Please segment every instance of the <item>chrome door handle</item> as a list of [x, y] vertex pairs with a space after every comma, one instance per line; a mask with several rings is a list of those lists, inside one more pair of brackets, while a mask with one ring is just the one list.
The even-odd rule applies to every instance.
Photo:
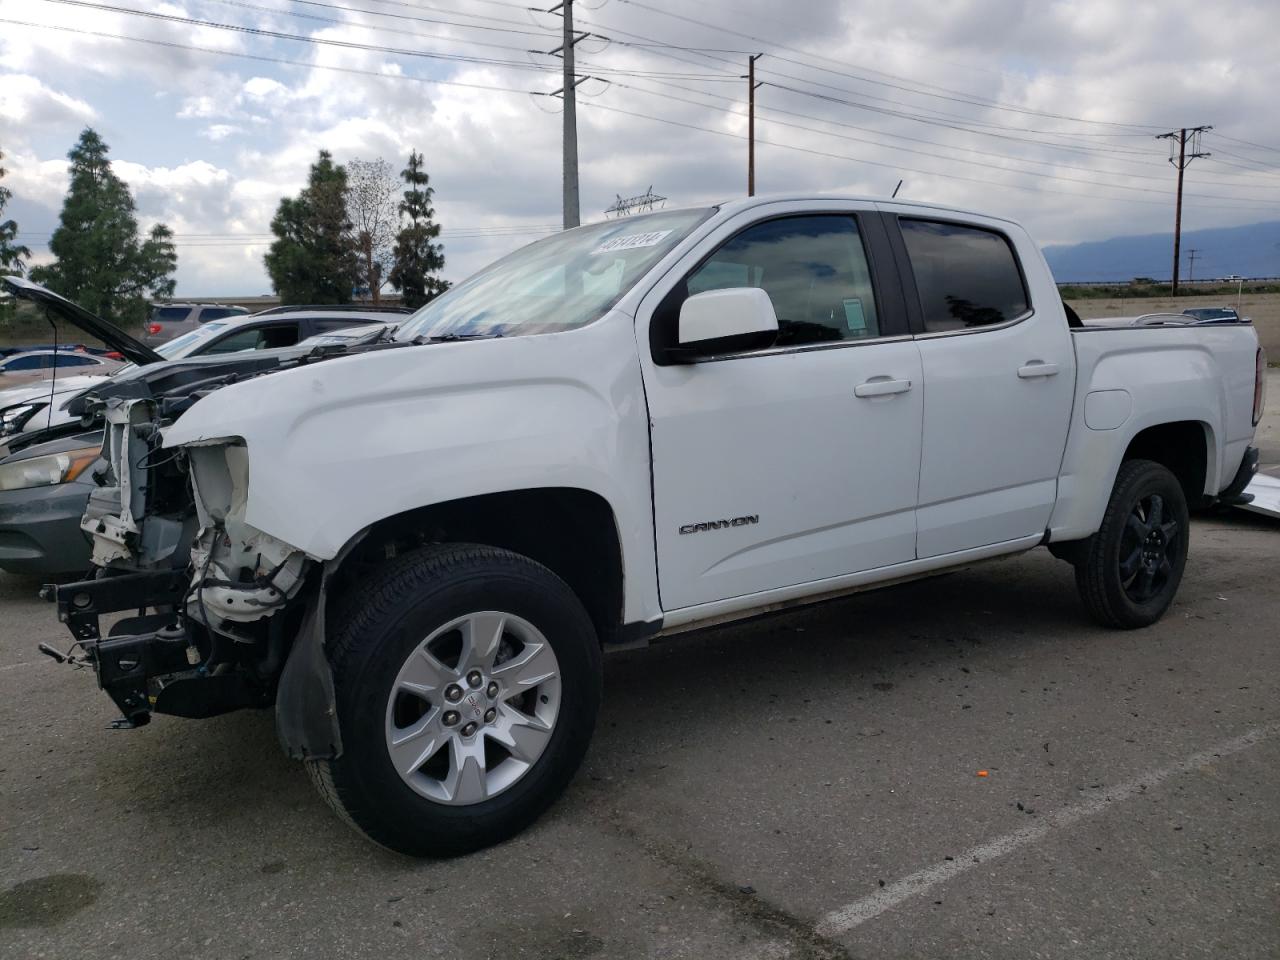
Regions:
[[882, 378], [874, 378], [857, 386], [854, 392], [856, 397], [863, 398], [871, 398], [896, 394], [904, 393], [910, 390], [913, 382], [909, 380]]
[[1059, 366], [1055, 363], [1048, 363], [1037, 361], [1032, 361], [1020, 367], [1017, 372], [1018, 377], [1024, 379], [1032, 379], [1053, 376], [1059, 374]]

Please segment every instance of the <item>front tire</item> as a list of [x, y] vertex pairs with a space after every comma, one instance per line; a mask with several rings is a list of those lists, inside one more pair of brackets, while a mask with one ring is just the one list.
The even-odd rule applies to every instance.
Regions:
[[1132, 460], [1122, 463], [1100, 529], [1085, 544], [1084, 556], [1075, 569], [1077, 586], [1085, 606], [1093, 618], [1103, 625], [1127, 629], [1145, 627], [1158, 621], [1171, 604], [1181, 581], [1188, 553], [1190, 521], [1185, 494], [1177, 478], [1163, 465], [1147, 460]]
[[550, 570], [525, 557], [497, 548], [465, 544], [434, 545], [403, 557], [363, 589], [365, 598], [352, 604], [329, 637], [343, 750], [340, 758], [306, 764], [319, 791], [339, 816], [375, 842], [409, 856], [453, 856], [501, 842], [533, 822], [564, 790], [584, 756], [598, 712], [602, 683], [600, 649], [591, 621], [572, 590]]

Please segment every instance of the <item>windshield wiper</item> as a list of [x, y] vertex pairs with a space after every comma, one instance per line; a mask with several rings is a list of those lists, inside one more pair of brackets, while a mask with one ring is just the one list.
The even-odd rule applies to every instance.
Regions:
[[415, 345], [420, 345], [424, 344], [502, 338], [504, 334], [497, 332], [490, 333], [477, 333], [463, 334], [453, 333], [433, 336], [420, 335], [409, 342]]

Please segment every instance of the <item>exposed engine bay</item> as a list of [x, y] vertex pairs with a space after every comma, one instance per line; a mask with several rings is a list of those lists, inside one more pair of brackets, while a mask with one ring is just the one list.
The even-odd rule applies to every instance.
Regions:
[[[101, 685], [124, 714], [117, 726], [132, 727], [147, 723], [152, 712], [204, 718], [244, 707], [272, 705], [291, 650], [309, 623], [320, 652], [323, 626], [316, 609], [324, 593], [321, 564], [244, 521], [249, 465], [246, 447], [237, 437], [217, 438], [170, 448], [164, 446], [165, 429], [208, 394], [240, 382], [360, 352], [408, 347], [383, 335], [358, 343], [319, 347], [300, 355], [273, 355], [259, 351], [208, 362], [161, 363], [124, 383], [105, 382], [100, 390], [76, 399], [82, 423], [101, 422], [104, 428], [102, 460], [81, 526], [92, 542], [93, 574], [80, 582], [44, 588], [76, 640], [69, 652], [41, 648], [54, 658], [92, 665]], [[116, 622], [103, 638], [99, 617], [127, 610], [135, 614]], [[299, 696], [315, 697], [314, 683]]]

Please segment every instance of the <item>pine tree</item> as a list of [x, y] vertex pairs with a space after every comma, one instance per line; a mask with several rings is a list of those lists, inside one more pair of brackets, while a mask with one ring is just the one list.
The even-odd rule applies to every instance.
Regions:
[[51, 237], [50, 248], [57, 260], [52, 264], [32, 269], [30, 277], [104, 318], [115, 321], [138, 322], [144, 318], [147, 298], [172, 296], [175, 285], [176, 254], [170, 230], [161, 223], [154, 226], [146, 240], [139, 240], [134, 201], [126, 184], [113, 173], [107, 146], [93, 129], [87, 127], [69, 153], [70, 183], [61, 214], [60, 224]]
[[333, 164], [330, 152], [321, 150], [317, 162], [311, 166], [307, 185], [296, 198], [283, 197], [270, 226], [276, 238], [263, 260], [275, 290], [285, 303], [341, 304], [350, 302], [359, 276], [359, 264], [350, 222], [346, 210], [347, 177], [343, 166]]
[[[30, 249], [15, 242], [17, 233], [17, 223], [11, 219], [6, 220], [0, 219], [0, 275], [11, 274], [22, 275], [24, 268], [24, 261], [30, 257]], [[7, 188], [0, 186], [0, 217], [3, 216], [4, 209], [12, 194]], [[0, 181], [8, 172], [0, 165]], [[0, 162], [4, 155], [0, 150]]]
[[393, 266], [389, 276], [392, 287], [401, 292], [403, 304], [414, 309], [428, 302], [448, 287], [448, 283], [435, 275], [443, 268], [445, 261], [443, 245], [433, 242], [442, 228], [433, 220], [435, 212], [431, 205], [433, 190], [429, 185], [429, 176], [423, 169], [423, 157], [414, 150], [401, 176], [408, 187], [399, 208], [408, 221], [397, 234]]

